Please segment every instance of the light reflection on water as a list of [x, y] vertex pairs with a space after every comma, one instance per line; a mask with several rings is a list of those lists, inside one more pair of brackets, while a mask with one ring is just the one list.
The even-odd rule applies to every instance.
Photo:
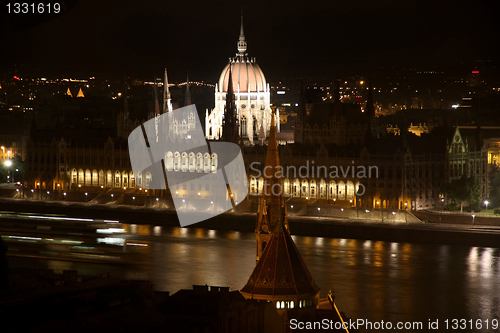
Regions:
[[[338, 306], [351, 318], [374, 321], [420, 321], [424, 323], [424, 332], [429, 319], [439, 319], [444, 331], [444, 319], [491, 320], [500, 317], [499, 249], [444, 245], [399, 243], [389, 242], [292, 236], [318, 286], [322, 289], [321, 297], [325, 297], [329, 289], [334, 292]], [[173, 293], [182, 288], [190, 288], [194, 284], [228, 286], [232, 289], [242, 289], [255, 265], [255, 234], [232, 231], [129, 225], [126, 229], [130, 239], [137, 239], [148, 244], [147, 248], [142, 249], [144, 266], [111, 266], [53, 261], [46, 261], [47, 266], [56, 270], [78, 269], [81, 274], [93, 274], [109, 271], [128, 279], [142, 279], [151, 281], [157, 290], [167, 290]], [[487, 332], [483, 330], [466, 330], [470, 332]]]

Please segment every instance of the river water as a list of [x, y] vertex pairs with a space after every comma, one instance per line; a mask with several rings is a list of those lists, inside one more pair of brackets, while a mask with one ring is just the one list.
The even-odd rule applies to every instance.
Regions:
[[[489, 332], [500, 331], [491, 327], [493, 319], [500, 320], [500, 259], [500, 250], [496, 248], [373, 241], [297, 236], [292, 236], [304, 260], [321, 291], [321, 298], [326, 297], [328, 290], [333, 290], [338, 307], [354, 320], [362, 319], [374, 322], [422, 322], [423, 329], [410, 329], [405, 332], [453, 331], [470, 332]], [[228, 286], [232, 289], [242, 289], [255, 265], [255, 234], [234, 231], [219, 231], [202, 229], [170, 228], [146, 225], [126, 225], [128, 242], [140, 242], [143, 246], [135, 246], [134, 250], [142, 253], [143, 265], [126, 266], [76, 263], [52, 260], [38, 262], [46, 267], [58, 270], [67, 269], [78, 269], [80, 274], [95, 274], [108, 271], [125, 278], [149, 280], [157, 290], [175, 292], [182, 288], [191, 288], [193, 284]], [[428, 330], [429, 320], [439, 325], [437, 330]], [[457, 329], [452, 330], [453, 320], [458, 318]], [[361, 329], [365, 332], [381, 330]]]

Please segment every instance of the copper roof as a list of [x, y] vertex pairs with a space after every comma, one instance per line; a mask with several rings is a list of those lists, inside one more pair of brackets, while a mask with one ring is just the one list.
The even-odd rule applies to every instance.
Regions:
[[242, 294], [248, 298], [249, 295], [254, 296], [305, 295], [316, 295], [320, 290], [314, 281], [287, 229], [283, 227], [283, 223], [280, 221], [274, 231], [269, 242], [265, 248], [261, 258], [258, 262], [247, 283], [241, 290]]

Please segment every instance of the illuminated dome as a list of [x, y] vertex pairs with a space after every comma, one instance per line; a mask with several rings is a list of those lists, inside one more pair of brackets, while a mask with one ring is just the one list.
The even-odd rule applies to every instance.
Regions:
[[[240, 34], [237, 44], [238, 51], [234, 57], [229, 58], [229, 63], [225, 66], [215, 87], [215, 106], [210, 113], [206, 110], [205, 124], [206, 138], [210, 140], [220, 140], [223, 136], [222, 134], [226, 108], [229, 80], [231, 72], [232, 90], [234, 99], [228, 99], [234, 101], [234, 105], [229, 107], [236, 107], [236, 119], [238, 123], [238, 136], [245, 145], [253, 145], [255, 140], [261, 140], [261, 144], [268, 137], [271, 123], [272, 113], [270, 99], [270, 87], [261, 69], [255, 61], [255, 58], [248, 57], [247, 52], [247, 43], [244, 35], [243, 26], [243, 16], [241, 22]], [[276, 114], [279, 120], [279, 109]], [[277, 126], [279, 131], [279, 121]]]
[[265, 90], [267, 85], [265, 77], [262, 71], [254, 59], [249, 58], [241, 56], [243, 57], [237, 57], [233, 59], [226, 65], [221, 74], [218, 85], [223, 93], [228, 91], [229, 71], [229, 67], [231, 64], [231, 68], [233, 87], [233, 92], [261, 92]]

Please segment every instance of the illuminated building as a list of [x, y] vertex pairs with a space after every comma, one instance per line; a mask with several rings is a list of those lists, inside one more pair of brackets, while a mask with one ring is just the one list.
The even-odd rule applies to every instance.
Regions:
[[268, 138], [271, 119], [270, 96], [270, 88], [262, 71], [255, 61], [255, 58], [248, 57], [247, 52], [247, 44], [244, 33], [243, 26], [243, 16], [241, 20], [240, 36], [237, 44], [238, 50], [235, 57], [229, 59], [229, 63], [224, 68], [215, 89], [215, 108], [209, 113], [207, 109], [205, 123], [206, 135], [207, 139], [213, 139], [217, 140], [223, 137], [223, 118], [227, 96], [229, 89], [229, 82], [232, 82], [232, 87], [235, 97], [234, 101], [237, 112], [237, 118], [239, 125], [239, 135], [244, 144], [251, 145], [256, 143], [260, 137]]

